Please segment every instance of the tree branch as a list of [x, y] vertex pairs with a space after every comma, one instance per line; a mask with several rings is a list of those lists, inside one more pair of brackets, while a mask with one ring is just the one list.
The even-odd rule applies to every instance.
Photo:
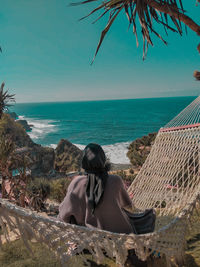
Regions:
[[191, 19], [191, 18], [184, 14], [179, 12], [177, 9], [175, 9], [171, 6], [165, 3], [161, 5], [154, 0], [146, 0], [146, 3], [153, 8], [157, 9], [159, 11], [168, 15], [173, 16], [177, 19], [178, 19], [186, 25], [193, 31], [196, 32], [200, 37], [200, 26]]

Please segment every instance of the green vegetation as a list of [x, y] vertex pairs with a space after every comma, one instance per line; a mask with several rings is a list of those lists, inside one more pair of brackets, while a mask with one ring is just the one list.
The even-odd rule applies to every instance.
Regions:
[[64, 198], [66, 194], [67, 189], [71, 181], [72, 180], [66, 177], [65, 178], [55, 179], [50, 180], [47, 178], [35, 178], [30, 180], [27, 187], [27, 191], [30, 198], [35, 201], [38, 205], [32, 207], [37, 210], [40, 210], [40, 206], [39, 204], [40, 202], [42, 208], [44, 207], [44, 203], [47, 198], [54, 200], [57, 202], [61, 202]]
[[[49, 249], [44, 245], [37, 243], [32, 243], [31, 247], [33, 252], [33, 257], [30, 253], [25, 247], [21, 240], [18, 240], [2, 246], [2, 250], [0, 250], [0, 259], [1, 267], [36, 267], [34, 266], [43, 267], [62, 267], [59, 261]], [[192, 230], [190, 234], [188, 234], [187, 240], [186, 257], [185, 255], [186, 262], [185, 267], [196, 267], [200, 266], [200, 229], [199, 218], [196, 213], [193, 217], [193, 226]], [[93, 260], [91, 255], [85, 253], [84, 257], [88, 260], [87, 261], [90, 267], [116, 267], [116, 264], [112, 260], [108, 259], [106, 260], [105, 264], [101, 265], [97, 265]], [[149, 266], [165, 267], [165, 261], [161, 259], [157, 259], [154, 265], [150, 264]], [[77, 261], [75, 266], [80, 267], [85, 266], [80, 257], [76, 255], [75, 260]]]
[[4, 89], [5, 83], [2, 83], [0, 89], [0, 118], [1, 120], [4, 111], [7, 111], [9, 106], [12, 106], [8, 103], [12, 102], [15, 102], [14, 94], [9, 94], [7, 89], [5, 92]]
[[62, 266], [60, 264], [53, 254], [48, 248], [38, 243], [33, 243], [31, 247], [33, 252], [34, 256], [31, 256], [29, 251], [26, 248], [21, 240], [19, 240], [6, 244], [3, 245], [2, 250], [0, 250], [0, 259], [1, 267], [34, 267], [38, 266], [43, 267], [58, 267]]
[[[200, 26], [187, 16], [182, 0], [177, 1], [161, 0], [152, 1], [120, 0], [111, 0], [103, 1], [98, 1], [98, 6], [91, 11], [85, 18], [96, 13], [98, 17], [95, 22], [100, 19], [105, 15], [109, 15], [108, 18], [108, 22], [102, 33], [96, 50], [95, 57], [98, 52], [107, 33], [111, 27], [116, 18], [119, 16], [120, 12], [124, 12], [128, 19], [128, 23], [133, 29], [133, 33], [135, 34], [137, 46], [138, 46], [140, 38], [138, 38], [138, 27], [143, 40], [143, 59], [145, 58], [149, 45], [153, 46], [153, 41], [152, 37], [153, 35], [158, 38], [163, 42], [167, 44], [159, 32], [161, 31], [161, 26], [164, 28], [165, 32], [170, 31], [178, 33], [182, 36], [184, 28], [182, 28], [182, 24], [184, 24], [199, 35], [200, 35]], [[95, 1], [93, 0], [89, 0], [85, 1], [83, 0], [71, 5], [86, 4], [90, 3]], [[99, 12], [103, 12], [100, 15]]]
[[63, 139], [61, 139], [57, 146], [57, 147], [55, 150], [55, 157], [54, 166], [55, 170], [60, 172], [67, 173], [73, 171], [78, 171], [81, 169], [82, 151], [77, 147], [67, 140]]
[[[30, 253], [26, 248], [21, 240], [17, 240], [8, 244], [3, 245], [2, 249], [0, 252], [0, 259], [1, 267], [57, 267], [62, 267], [59, 261], [49, 249], [44, 245], [37, 243], [32, 243], [31, 247], [33, 252], [33, 257]], [[94, 262], [90, 254], [85, 254], [84, 256], [87, 260], [89, 266], [94, 267], [116, 267], [116, 265], [112, 260], [107, 259], [103, 265], [99, 265]], [[69, 264], [69, 267], [72, 266], [82, 267], [86, 266], [80, 257], [78, 256], [73, 258]], [[76, 263], [73, 265], [75, 259]]]
[[129, 146], [127, 155], [129, 158], [131, 163], [134, 167], [139, 168], [142, 166], [146, 159], [149, 153], [150, 153], [151, 147], [155, 140], [157, 133], [151, 133], [146, 136], [144, 136], [133, 141]]
[[[199, 219], [200, 221], [199, 213], [200, 210], [196, 211], [195, 211], [191, 219], [191, 223], [190, 230], [187, 236], [187, 245], [186, 254], [187, 258], [188, 266], [200, 266], [200, 226]], [[195, 264], [194, 262], [195, 260]]]
[[29, 180], [29, 181], [27, 185], [27, 193], [29, 200], [30, 198], [30, 204], [29, 202], [30, 207], [37, 211], [45, 211], [46, 209], [44, 204], [47, 198], [49, 197], [50, 193], [50, 184], [48, 180], [44, 178], [36, 178]]
[[50, 194], [50, 183], [48, 179], [42, 178], [35, 178], [29, 181], [28, 185], [27, 189], [30, 195], [38, 195], [44, 202], [46, 199]]
[[2, 166], [3, 164], [5, 168], [5, 165], [11, 165], [11, 161], [10, 163], [11, 158], [9, 157], [13, 156], [13, 154], [15, 147], [14, 143], [9, 139], [5, 138], [5, 136], [4, 135], [0, 135], [0, 162]]
[[23, 127], [19, 124], [14, 122], [14, 118], [13, 120], [8, 114], [3, 114], [2, 118], [0, 120], [0, 136], [5, 136], [9, 138], [14, 142], [17, 147], [30, 146], [31, 146], [34, 144], [30, 137], [27, 134]]
[[67, 189], [71, 181], [69, 178], [59, 178], [61, 179], [52, 180], [50, 184], [51, 188], [50, 197], [50, 199], [55, 200], [59, 202], [62, 202], [66, 194]]

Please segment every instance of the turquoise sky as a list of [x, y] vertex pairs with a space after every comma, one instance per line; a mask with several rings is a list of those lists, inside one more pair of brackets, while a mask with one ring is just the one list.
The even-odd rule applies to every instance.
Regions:
[[[0, 67], [1, 81], [5, 81], [11, 92], [16, 94], [17, 102], [65, 101], [78, 100], [107, 99], [155, 97], [166, 96], [199, 95], [200, 83], [195, 81], [193, 77], [193, 71], [200, 68], [199, 56], [196, 48], [200, 38], [190, 30], [181, 38], [177, 33], [170, 33], [166, 38], [168, 42], [167, 48], [161, 41], [155, 39], [155, 46], [149, 49], [147, 58], [143, 63], [142, 56], [142, 41], [137, 49], [134, 36], [128, 28], [128, 23], [124, 12], [115, 22], [111, 30], [106, 38], [93, 66], [90, 66], [100, 34], [106, 23], [105, 19], [94, 25], [91, 24], [92, 17], [79, 23], [78, 19], [88, 13], [94, 5], [74, 7], [68, 7], [70, 0], [2, 0], [0, 12], [0, 43], [4, 53], [0, 57]], [[200, 6], [195, 7], [195, 1], [184, 0], [185, 8], [198, 24], [200, 22]]]

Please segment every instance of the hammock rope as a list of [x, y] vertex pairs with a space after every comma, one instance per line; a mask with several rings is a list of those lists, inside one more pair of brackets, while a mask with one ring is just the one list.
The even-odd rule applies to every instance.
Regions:
[[[133, 196], [133, 204], [137, 209], [142, 210], [149, 208], [155, 208], [157, 215], [155, 232], [143, 235], [125, 234], [120, 234], [63, 223], [50, 218], [42, 216], [32, 211], [17, 206], [3, 199], [0, 199], [0, 221], [6, 240], [9, 240], [9, 233], [8, 228], [23, 238], [25, 245], [29, 248], [28, 240], [35, 239], [42, 243], [46, 244], [60, 259], [63, 266], [69, 266], [70, 261], [76, 266], [76, 259], [75, 255], [79, 254], [84, 259], [82, 252], [86, 249], [93, 255], [96, 262], [101, 264], [105, 259], [106, 255], [114, 259], [119, 266], [124, 266], [129, 249], [135, 249], [136, 254], [141, 260], [146, 260], [152, 251], [158, 251], [165, 256], [170, 267], [172, 257], [177, 263], [183, 261], [185, 244], [186, 244], [185, 236], [188, 229], [189, 220], [194, 209], [200, 198], [200, 171], [199, 167], [200, 163], [200, 96], [187, 107], [164, 127], [160, 129], [153, 145], [151, 151], [137, 176], [127, 191]], [[3, 222], [7, 222], [5, 227]]]
[[161, 127], [160, 131], [168, 131], [178, 129], [179, 129], [180, 126], [180, 129], [188, 128], [192, 128], [196, 126], [200, 126], [200, 97], [198, 97], [190, 104], [174, 118], [169, 122], [162, 128]]

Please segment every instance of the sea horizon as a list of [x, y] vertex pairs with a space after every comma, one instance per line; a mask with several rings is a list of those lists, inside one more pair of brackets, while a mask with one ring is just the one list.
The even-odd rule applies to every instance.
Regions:
[[111, 101], [116, 101], [131, 100], [154, 99], [160, 99], [167, 98], [165, 99], [172, 98], [177, 98], [198, 97], [198, 95], [185, 95], [183, 96], [168, 96], [146, 97], [142, 97], [124, 98], [119, 98], [97, 99], [79, 100], [73, 100], [53, 101], [49, 101], [25, 102], [17, 102], [16, 100], [15, 104], [37, 104], [60, 103], [69, 103], [73, 102], [77, 103], [82, 102], [94, 102]]
[[85, 145], [92, 142], [98, 143], [102, 146], [111, 162], [118, 164], [129, 164], [129, 160], [126, 155], [130, 143], [134, 140], [152, 132], [156, 132], [167, 123], [192, 101], [196, 98], [193, 96], [181, 96], [179, 97], [166, 97], [127, 99], [105, 100], [83, 101], [42, 102], [34, 103], [17, 103], [9, 109], [16, 112], [20, 119], [25, 119], [32, 127], [32, 131], [28, 133], [34, 142], [46, 146], [55, 148], [61, 139], [66, 139], [81, 149], [84, 149]]

